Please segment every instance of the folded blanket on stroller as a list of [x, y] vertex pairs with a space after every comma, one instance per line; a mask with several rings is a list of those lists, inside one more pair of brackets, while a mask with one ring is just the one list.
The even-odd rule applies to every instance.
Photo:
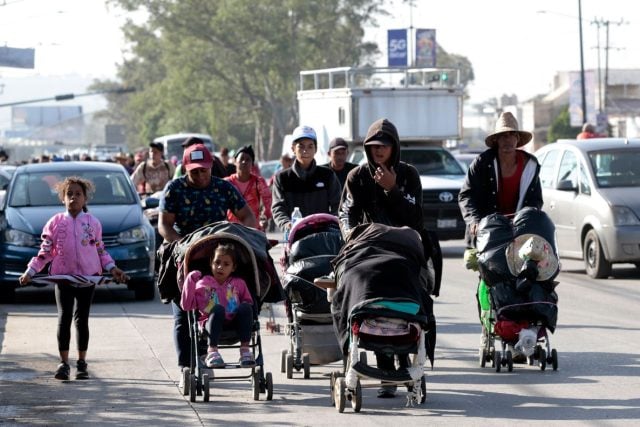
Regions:
[[332, 309], [334, 328], [343, 352], [348, 352], [350, 326], [349, 317], [355, 306], [364, 301], [379, 299], [392, 300], [396, 299], [411, 300], [417, 303], [419, 307], [417, 314], [391, 310], [380, 310], [379, 315], [403, 319], [420, 323], [433, 333], [430, 337], [435, 346], [435, 319], [433, 315], [433, 302], [428, 293], [424, 274], [427, 266], [419, 236], [415, 231], [407, 227], [398, 228], [379, 224], [368, 224], [354, 228], [350, 238], [333, 262], [338, 288], [332, 298]]

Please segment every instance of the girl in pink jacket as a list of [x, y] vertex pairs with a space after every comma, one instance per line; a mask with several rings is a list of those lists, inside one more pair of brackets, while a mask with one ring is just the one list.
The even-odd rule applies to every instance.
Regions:
[[225, 364], [218, 350], [218, 342], [223, 326], [230, 326], [235, 327], [241, 342], [240, 349], [240, 366], [245, 367], [251, 367], [255, 365], [254, 357], [250, 348], [251, 330], [253, 321], [253, 299], [243, 278], [231, 276], [237, 267], [235, 248], [232, 243], [217, 245], [211, 261], [211, 270], [213, 275], [204, 275], [199, 271], [192, 271], [186, 277], [181, 296], [181, 305], [183, 310], [191, 310], [198, 309], [201, 315], [199, 320], [206, 327], [208, 334], [208, 353], [204, 363], [210, 368], [224, 368]]
[[[45, 225], [42, 232], [42, 243], [38, 254], [29, 262], [27, 270], [19, 279], [21, 286], [29, 283], [33, 275], [40, 271], [50, 262], [49, 274], [54, 275], [74, 275], [93, 276], [102, 274], [103, 268], [111, 273], [117, 282], [128, 281], [128, 276], [116, 266], [110, 255], [106, 252], [102, 239], [102, 228], [98, 219], [88, 213], [86, 205], [88, 194], [94, 192], [94, 186], [90, 181], [77, 177], [69, 177], [56, 186], [59, 197], [66, 207], [66, 212], [54, 215]], [[88, 379], [86, 356], [89, 338], [88, 319], [95, 286], [77, 287], [70, 283], [55, 284], [55, 295], [58, 312], [58, 326], [57, 331], [58, 347], [61, 360], [54, 377], [60, 380], [69, 380], [70, 368], [68, 363], [71, 321], [75, 319], [77, 345], [78, 354], [76, 379]], [[74, 302], [76, 306], [74, 313]]]

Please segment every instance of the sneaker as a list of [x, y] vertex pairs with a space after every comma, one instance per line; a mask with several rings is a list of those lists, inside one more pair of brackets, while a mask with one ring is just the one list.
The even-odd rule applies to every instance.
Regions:
[[78, 360], [76, 364], [76, 369], [77, 369], [75, 377], [78, 380], [82, 380], [89, 379], [89, 375], [87, 371], [87, 364], [85, 360]]
[[397, 386], [395, 385], [383, 385], [378, 389], [377, 396], [379, 398], [394, 398], [396, 395]]
[[58, 366], [58, 367], [55, 373], [55, 379], [62, 380], [64, 381], [69, 380], [70, 372], [70, 368], [69, 364], [65, 362], [61, 362]]
[[253, 355], [251, 351], [249, 350], [241, 350], [240, 361], [240, 366], [243, 367], [251, 367], [255, 366], [255, 360]]
[[222, 357], [218, 351], [215, 351], [208, 353], [205, 360], [205, 365], [209, 368], [218, 368], [225, 367], [225, 363]]

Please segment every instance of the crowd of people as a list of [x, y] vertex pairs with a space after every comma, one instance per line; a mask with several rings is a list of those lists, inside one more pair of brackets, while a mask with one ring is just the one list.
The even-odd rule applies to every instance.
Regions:
[[[178, 240], [205, 225], [226, 220], [264, 231], [271, 219], [284, 233], [292, 227], [292, 213], [297, 207], [304, 216], [321, 213], [334, 215], [338, 218], [343, 239], [347, 242], [353, 229], [362, 224], [378, 223], [393, 227], [408, 227], [420, 234], [426, 259], [430, 259], [436, 279], [434, 296], [438, 295], [442, 270], [442, 258], [436, 234], [424, 227], [420, 176], [415, 167], [400, 160], [400, 137], [395, 125], [387, 119], [380, 119], [371, 124], [363, 143], [367, 162], [359, 166], [346, 162], [349, 146], [343, 138], [335, 138], [329, 144], [329, 163], [320, 166], [314, 159], [319, 146], [315, 130], [308, 126], [299, 126], [293, 132], [291, 149], [295, 157], [282, 156], [281, 167], [267, 184], [257, 168], [253, 148], [248, 145], [231, 152], [224, 147], [217, 158], [196, 136], [185, 140], [182, 159], [164, 159], [164, 145], [152, 141], [146, 153], [117, 156], [113, 158], [130, 171], [132, 180], [140, 194], [161, 193], [159, 211], [158, 231], [167, 244]], [[512, 214], [524, 206], [541, 207], [542, 197], [538, 175], [540, 167], [535, 157], [519, 149], [531, 140], [532, 133], [519, 130], [516, 119], [510, 113], [502, 113], [495, 128], [485, 139], [487, 149], [471, 165], [459, 197], [460, 207], [467, 225], [467, 244], [473, 248], [480, 219], [492, 213]], [[173, 335], [178, 365], [182, 371], [190, 366], [191, 350], [187, 310], [198, 308], [201, 312], [200, 320], [210, 329], [206, 366], [217, 367], [224, 365], [216, 344], [223, 321], [236, 326], [241, 334], [240, 364], [251, 367], [254, 363], [248, 344], [251, 298], [243, 284], [233, 276], [236, 260], [232, 248], [218, 248], [211, 260], [211, 275], [194, 274], [188, 278], [188, 291], [171, 300], [174, 322]], [[99, 274], [104, 269], [113, 273], [118, 280], [126, 280], [126, 275], [116, 267], [100, 245], [100, 224], [86, 212], [87, 194], [91, 191], [90, 183], [65, 181], [60, 188], [60, 198], [67, 207], [67, 213], [53, 218], [40, 251], [20, 280], [25, 283], [42, 267], [45, 260], [56, 259], [56, 228], [79, 216], [93, 222], [89, 227], [94, 233], [90, 246], [92, 263], [87, 271], [70, 270], [63, 266], [59, 268], [61, 274]], [[55, 378], [69, 379], [68, 348], [71, 307], [75, 298], [83, 312], [78, 344], [77, 378], [88, 378], [85, 359], [88, 340], [88, 329], [86, 325], [93, 288], [77, 289], [68, 294], [56, 289], [59, 312], [59, 347], [61, 359]], [[394, 370], [394, 359], [387, 354], [378, 353], [376, 357], [379, 369]], [[395, 386], [383, 386], [378, 391], [378, 397], [394, 397]], [[400, 354], [399, 367], [407, 367], [408, 357]], [[426, 294], [424, 304], [432, 310], [433, 300]], [[69, 244], [87, 249], [85, 243], [70, 240]], [[41, 156], [39, 162], [59, 160]], [[204, 298], [206, 304], [197, 304]]]

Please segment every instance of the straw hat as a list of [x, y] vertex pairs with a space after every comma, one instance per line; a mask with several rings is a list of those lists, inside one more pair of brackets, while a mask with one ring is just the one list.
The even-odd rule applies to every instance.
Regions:
[[506, 250], [506, 258], [508, 267], [512, 275], [517, 277], [526, 261], [531, 260], [536, 261], [538, 273], [537, 280], [544, 281], [555, 277], [559, 271], [559, 264], [558, 259], [553, 250], [551, 244], [542, 237], [534, 234], [523, 234], [515, 238], [508, 246]]
[[496, 140], [496, 136], [502, 133], [509, 132], [517, 132], [519, 135], [519, 141], [516, 147], [520, 147], [528, 143], [532, 138], [532, 133], [525, 131], [518, 130], [518, 123], [515, 117], [509, 112], [505, 112], [501, 114], [496, 123], [495, 131], [489, 134], [485, 139], [485, 144], [490, 148], [494, 148]]

